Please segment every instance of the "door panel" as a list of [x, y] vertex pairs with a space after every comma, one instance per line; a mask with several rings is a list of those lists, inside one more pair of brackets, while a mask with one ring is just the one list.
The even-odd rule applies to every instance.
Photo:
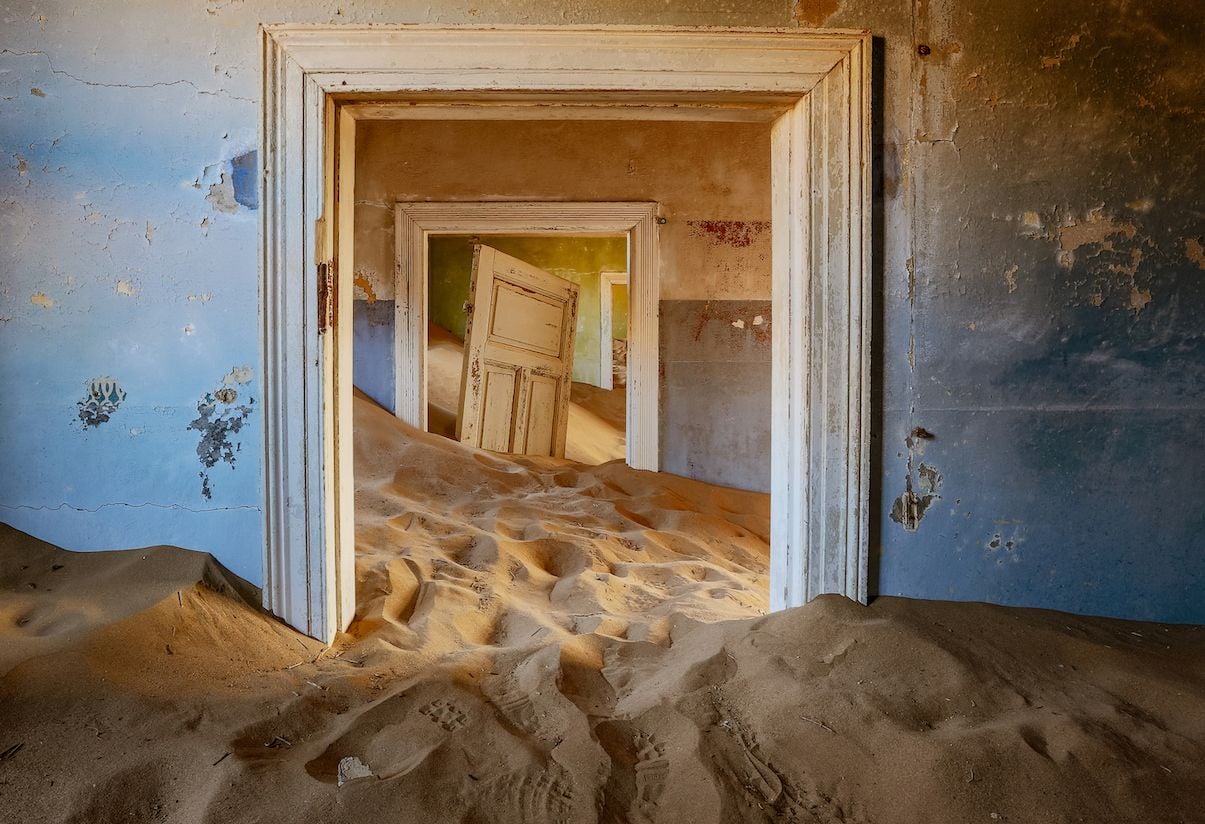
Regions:
[[555, 447], [556, 404], [557, 382], [550, 378], [542, 376], [531, 376], [526, 383], [528, 389], [525, 413], [521, 419], [523, 431], [516, 433], [516, 444], [522, 438], [524, 454], [551, 456]]
[[487, 363], [483, 393], [483, 404], [484, 412], [480, 446], [491, 451], [506, 452], [511, 451], [512, 432], [510, 421], [515, 405], [516, 374], [514, 369]]
[[491, 248], [475, 245], [457, 431], [460, 441], [494, 451], [564, 457], [579, 286]]
[[555, 358], [560, 356], [564, 306], [564, 302], [550, 299], [540, 295], [521, 291], [510, 283], [495, 283], [493, 310], [491, 314], [490, 340], [495, 342], [532, 350]]

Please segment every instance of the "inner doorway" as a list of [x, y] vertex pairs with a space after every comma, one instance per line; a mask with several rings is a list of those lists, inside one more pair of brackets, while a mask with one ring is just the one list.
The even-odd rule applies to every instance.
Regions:
[[563, 457], [580, 464], [599, 464], [626, 458], [626, 347], [616, 362], [616, 330], [626, 346], [627, 302], [613, 300], [614, 267], [627, 268], [627, 236], [534, 236], [444, 235], [428, 239], [427, 431], [497, 452]]

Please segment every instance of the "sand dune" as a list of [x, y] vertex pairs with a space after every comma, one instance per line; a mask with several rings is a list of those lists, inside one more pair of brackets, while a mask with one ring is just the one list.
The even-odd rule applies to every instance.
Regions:
[[765, 617], [766, 498], [609, 465], [592, 469], [552, 460], [512, 461], [410, 430], [365, 400], [356, 400], [359, 619], [330, 651], [295, 634], [241, 601], [238, 583], [205, 555], [166, 548], [78, 556], [0, 528], [0, 820], [7, 822], [715, 822], [1205, 822], [1205, 628], [1144, 624], [990, 606], [883, 598], [866, 608], [832, 596]]

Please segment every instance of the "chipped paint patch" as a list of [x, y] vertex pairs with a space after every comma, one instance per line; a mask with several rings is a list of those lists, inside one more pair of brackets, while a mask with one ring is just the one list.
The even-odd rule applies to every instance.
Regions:
[[1185, 251], [1186, 257], [1200, 269], [1205, 270], [1205, 246], [1200, 238], [1190, 238], [1185, 241]]
[[252, 412], [253, 398], [246, 404], [233, 406], [238, 392], [228, 387], [222, 387], [212, 393], [205, 393], [196, 405], [198, 416], [186, 428], [200, 433], [200, 439], [196, 448], [196, 453], [203, 468], [198, 474], [201, 481], [201, 495], [207, 499], [212, 499], [211, 480], [207, 471], [222, 462], [234, 468], [237, 454], [241, 449], [241, 443], [235, 439]]
[[228, 214], [236, 214], [239, 210], [239, 205], [235, 197], [233, 183], [230, 176], [224, 172], [221, 173], [217, 182], [210, 185], [205, 200], [210, 203], [216, 211]]
[[50, 297], [44, 293], [39, 291], [32, 294], [30, 298], [31, 304], [47, 309], [52, 309], [55, 305], [55, 301]]
[[30, 94], [37, 97], [41, 98], [45, 98], [46, 96], [45, 92], [41, 88], [35, 87], [30, 88]]
[[202, 293], [200, 294], [191, 294], [186, 297], [189, 302], [196, 302], [207, 303], [214, 297], [213, 293]]
[[1082, 222], [1072, 219], [1059, 228], [1058, 238], [1059, 248], [1059, 263], [1067, 268], [1074, 264], [1076, 251], [1088, 245], [1097, 245], [1102, 250], [1110, 251], [1114, 249], [1114, 239], [1121, 238], [1132, 240], [1137, 233], [1137, 226], [1129, 222], [1119, 222], [1105, 215], [1103, 206], [1090, 210]]
[[913, 468], [914, 462], [924, 454], [926, 443], [934, 439], [934, 435], [921, 427], [916, 427], [905, 440], [908, 456], [905, 490], [894, 502], [890, 514], [892, 520], [902, 525], [906, 531], [916, 532], [921, 521], [933, 503], [941, 499], [940, 490], [944, 479], [942, 473], [932, 465], [922, 462], [916, 467], [915, 478]]
[[1019, 266], [1015, 264], [1005, 271], [1003, 276], [1008, 288], [1008, 292], [1011, 294], [1015, 292], [1019, 286], [1016, 278], [1016, 274], [1019, 270]]
[[769, 221], [696, 220], [689, 220], [687, 224], [691, 236], [697, 238], [705, 238], [714, 245], [741, 248], [749, 247], [764, 233], [769, 230], [771, 225]]
[[366, 272], [362, 270], [357, 270], [354, 276], [354, 285], [357, 290], [356, 299], [363, 300], [369, 304], [375, 304], [378, 298], [372, 283], [369, 279]]
[[77, 417], [86, 427], [97, 427], [109, 421], [112, 415], [126, 398], [126, 393], [115, 378], [104, 376], [91, 379], [85, 383], [86, 394], [77, 404]]
[[797, 0], [794, 6], [792, 15], [799, 25], [806, 27], [820, 27], [835, 13], [840, 9], [840, 0]]
[[132, 281], [126, 280], [117, 280], [115, 287], [115, 292], [119, 295], [130, 297], [136, 296], [138, 292], [136, 285]]
[[1041, 57], [1041, 65], [1043, 69], [1057, 68], [1064, 62], [1077, 47], [1083, 39], [1087, 32], [1086, 23], [1080, 31], [1065, 39], [1054, 55]]
[[224, 376], [222, 382], [224, 386], [243, 385], [247, 384], [252, 380], [253, 374], [253, 368], [250, 366], [233, 367], [232, 370]]

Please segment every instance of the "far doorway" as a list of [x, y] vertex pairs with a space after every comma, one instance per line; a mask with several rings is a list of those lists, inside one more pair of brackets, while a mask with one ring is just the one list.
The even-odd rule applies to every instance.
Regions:
[[627, 236], [510, 235], [440, 235], [427, 239], [428, 319], [426, 362], [427, 431], [495, 452], [567, 458], [577, 463], [593, 465], [626, 458], [627, 293], [626, 270], [628, 251]]
[[[581, 307], [574, 329], [576, 341], [564, 457], [593, 465], [619, 459], [636, 469], [659, 471], [659, 296], [658, 203], [650, 202], [399, 202], [394, 206], [395, 238], [394, 413], [403, 421], [422, 430], [452, 432], [459, 415], [463, 346], [474, 245], [485, 245], [578, 284]], [[604, 342], [602, 313], [604, 272], [610, 285], [610, 347]], [[618, 276], [627, 284], [617, 302], [623, 317], [617, 322], [615, 282]], [[613, 343], [616, 323], [623, 332], [623, 344]], [[604, 369], [609, 371], [611, 388], [605, 387]], [[621, 373], [621, 388], [615, 386], [617, 368]], [[616, 348], [624, 354], [617, 365]]]

